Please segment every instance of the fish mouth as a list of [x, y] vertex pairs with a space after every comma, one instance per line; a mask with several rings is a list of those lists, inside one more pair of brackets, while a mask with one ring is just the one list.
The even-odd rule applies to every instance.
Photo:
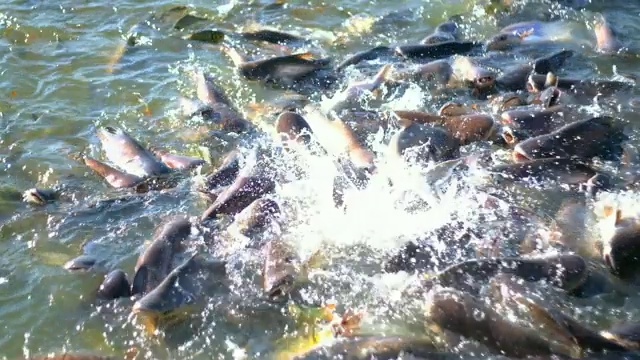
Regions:
[[474, 81], [474, 86], [479, 90], [486, 90], [492, 88], [495, 84], [495, 76], [491, 75], [484, 75], [477, 77]]
[[[536, 77], [534, 77], [534, 74], [532, 74], [528, 76], [526, 84], [526, 88], [527, 92], [534, 94], [540, 93], [550, 86], [554, 86], [556, 85], [552, 82], [546, 80], [549, 80], [553, 81], [553, 79], [546, 79], [545, 78], [545, 83], [542, 83], [536, 80]], [[548, 74], [547, 77], [551, 77], [553, 78], [553, 75]]]
[[534, 159], [529, 155], [518, 145], [516, 145], [513, 150], [512, 155], [512, 159], [516, 162], [524, 162], [529, 161]]
[[110, 126], [104, 126], [106, 127], [102, 127], [97, 130], [97, 135], [99, 139], [103, 141], [108, 139], [111, 136], [119, 135], [121, 132], [121, 130], [117, 128]]
[[26, 191], [23, 194], [23, 201], [34, 204], [39, 205], [43, 205], [47, 203], [48, 201], [44, 195], [37, 189], [34, 188]]
[[[507, 127], [506, 127], [502, 129], [501, 137], [508, 146], [514, 146], [516, 145], [518, 141], [518, 137], [516, 133], [511, 128]], [[514, 160], [516, 159], [514, 156]]]

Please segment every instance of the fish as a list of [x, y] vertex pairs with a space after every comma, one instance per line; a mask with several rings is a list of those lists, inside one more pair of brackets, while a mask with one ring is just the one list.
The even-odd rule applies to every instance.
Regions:
[[144, 178], [116, 169], [104, 163], [90, 157], [84, 155], [83, 160], [85, 165], [102, 177], [111, 186], [116, 189], [123, 188], [135, 188], [140, 190], [141, 193], [148, 187], [144, 184]]
[[358, 52], [348, 57], [336, 66], [336, 71], [340, 72], [347, 68], [347, 67], [356, 65], [364, 61], [368, 61], [375, 60], [381, 58], [387, 57], [391, 57], [395, 54], [394, 49], [387, 46], [380, 46], [367, 50]]
[[192, 225], [190, 221], [184, 217], [177, 217], [172, 219], [166, 220], [158, 227], [151, 243], [139, 256], [134, 269], [134, 276], [132, 280], [132, 294], [145, 294], [154, 289], [167, 275], [172, 267], [175, 254], [179, 252], [184, 246], [184, 241], [190, 236]]
[[605, 116], [599, 116], [574, 122], [561, 127], [550, 133], [533, 137], [518, 143], [514, 148], [513, 156], [516, 161], [522, 161], [546, 158], [572, 158], [588, 160], [594, 157], [599, 157], [605, 160], [617, 160], [623, 153], [622, 145], [628, 138], [620, 127], [615, 125], [613, 117]]
[[492, 71], [477, 64], [476, 61], [467, 56], [457, 56], [447, 59], [436, 60], [420, 66], [413, 71], [413, 77], [417, 80], [425, 81], [450, 88], [468, 87], [474, 90], [474, 94], [480, 94], [492, 91], [495, 85], [496, 74]]
[[250, 130], [253, 126], [249, 121], [243, 118], [220, 87], [216, 85], [215, 80], [211, 75], [206, 73], [201, 70], [196, 69], [192, 71], [192, 80], [196, 86], [196, 94], [199, 101], [204, 105], [197, 109], [197, 115], [201, 115], [206, 121], [214, 125], [215, 129], [222, 131], [240, 133]]
[[455, 55], [460, 55], [467, 54], [482, 47], [481, 44], [476, 42], [464, 41], [450, 41], [436, 44], [431, 44], [427, 45], [423, 44], [415, 45], [403, 45], [399, 46], [394, 49], [396, 55], [408, 59], [437, 59], [446, 58]]
[[240, 55], [236, 49], [228, 47], [223, 47], [224, 52], [230, 57], [240, 75], [246, 79], [252, 81], [260, 81], [287, 89], [290, 88], [295, 88], [297, 84], [306, 80], [311, 80], [320, 79], [316, 84], [322, 84], [326, 79], [322, 79], [318, 78], [320, 70], [328, 70], [331, 62], [329, 58], [314, 59], [310, 52], [298, 53], [282, 56], [274, 57], [266, 59], [249, 61], [244, 56]]
[[168, 151], [164, 149], [156, 148], [152, 148], [151, 151], [156, 156], [165, 164], [170, 168], [173, 169], [183, 170], [196, 168], [205, 164], [205, 160], [197, 158], [181, 155], [173, 154]]
[[306, 281], [311, 270], [316, 267], [320, 267], [326, 262], [321, 250], [314, 252], [309, 258], [302, 260], [290, 245], [282, 240], [276, 238], [267, 242], [262, 249], [264, 260], [262, 270], [262, 286], [269, 301], [280, 301], [294, 292]]
[[544, 280], [557, 287], [569, 292], [580, 287], [585, 281], [588, 274], [587, 262], [579, 255], [567, 253], [563, 254], [540, 255], [525, 257], [503, 257], [467, 260], [451, 266], [434, 275], [429, 275], [425, 281], [428, 285], [436, 283], [446, 287], [450, 287], [469, 292], [482, 281], [487, 281], [498, 273], [512, 274], [526, 281], [533, 282]]
[[594, 26], [594, 31], [596, 39], [596, 48], [599, 52], [610, 54], [619, 52], [623, 48], [623, 44], [619, 41], [615, 33], [610, 24], [601, 13], [598, 17]]
[[214, 219], [218, 214], [234, 215], [240, 212], [255, 200], [275, 190], [276, 185], [273, 179], [267, 176], [256, 174], [257, 155], [254, 148], [244, 168], [238, 172], [233, 182], [218, 195], [213, 204], [208, 207], [201, 216], [200, 221], [203, 222], [210, 219]]
[[54, 189], [32, 188], [25, 191], [22, 195], [23, 201], [31, 204], [38, 205], [44, 205], [55, 201], [59, 199], [60, 195], [58, 191]]
[[449, 160], [458, 156], [459, 152], [460, 142], [447, 131], [443, 128], [428, 126], [417, 123], [413, 123], [405, 127], [395, 134], [389, 141], [388, 152], [389, 156], [404, 158], [408, 156], [414, 156], [417, 160], [429, 162], [437, 162]]
[[218, 280], [226, 275], [226, 262], [220, 262], [206, 263], [205, 259], [198, 259], [196, 253], [174, 269], [152, 290], [136, 301], [132, 308], [132, 313], [141, 319], [147, 333], [152, 334], [161, 328], [166, 328], [177, 323], [192, 314], [206, 296], [203, 292], [207, 282]]
[[492, 166], [488, 170], [492, 178], [496, 181], [527, 182], [532, 180], [538, 183], [546, 183], [551, 182], [559, 184], [568, 184], [578, 185], [586, 182], [598, 174], [596, 170], [586, 164], [580, 162], [573, 159], [565, 158], [546, 158], [516, 162], [512, 164], [504, 164]]
[[381, 86], [386, 82], [392, 69], [391, 64], [386, 64], [380, 68], [378, 72], [370, 79], [350, 83], [345, 90], [338, 92], [332, 99], [333, 105], [332, 103], [331, 111], [339, 111], [351, 107], [357, 109], [354, 104], [364, 96], [364, 95], [371, 94], [378, 91]]
[[482, 343], [490, 349], [498, 353], [513, 357], [522, 358], [530, 356], [549, 356], [555, 354], [558, 350], [548, 341], [542, 338], [538, 332], [533, 329], [526, 328], [507, 320], [501, 316], [493, 309], [472, 296], [457, 290], [446, 289], [435, 292], [431, 296], [431, 300], [427, 308], [426, 313], [429, 323], [435, 324], [432, 328], [447, 330]]
[[228, 228], [233, 229], [242, 235], [250, 239], [253, 246], [260, 247], [260, 244], [255, 245], [257, 239], [262, 236], [266, 235], [269, 231], [278, 226], [277, 221], [281, 214], [280, 206], [274, 200], [267, 198], [259, 198], [253, 202], [234, 217], [234, 221]]
[[441, 126], [449, 132], [459, 141], [461, 146], [468, 145], [474, 142], [492, 139], [496, 132], [496, 125], [492, 116], [484, 114], [476, 113], [465, 114], [450, 116], [435, 115], [417, 111], [396, 110], [391, 113], [402, 121], [401, 122], [407, 121], [412, 123], [425, 124], [433, 124]]
[[68, 261], [63, 266], [66, 270], [76, 271], [80, 270], [84, 271], [91, 270], [99, 264], [99, 260], [95, 256], [89, 255], [84, 254]]
[[100, 140], [106, 156], [109, 161], [129, 174], [139, 177], [157, 176], [169, 173], [170, 169], [164, 164], [154, 157], [152, 153], [141, 145], [133, 138], [123, 130], [115, 127], [107, 126], [98, 129], [97, 134]]
[[314, 136], [327, 152], [335, 156], [346, 156], [355, 167], [372, 172], [375, 168], [375, 155], [361, 143], [352, 129], [345, 122], [340, 119], [331, 120], [326, 117], [322, 111], [314, 106], [309, 105], [305, 107], [305, 119], [310, 127]]
[[620, 209], [613, 206], [605, 206], [604, 212], [603, 227], [601, 227], [601, 237], [602, 241], [601, 250], [603, 262], [610, 270], [615, 275], [623, 279], [634, 279], [636, 275], [640, 257], [640, 241], [640, 220], [633, 214], [625, 216], [624, 212]]
[[226, 154], [223, 158], [220, 165], [218, 167], [213, 173], [207, 175], [200, 191], [209, 193], [217, 189], [231, 185], [239, 174], [243, 158], [240, 152], [236, 150], [233, 150]]
[[131, 296], [131, 286], [126, 274], [122, 270], [116, 269], [107, 274], [96, 292], [96, 297], [101, 300], [113, 300], [118, 298]]
[[431, 34], [424, 38], [420, 43], [426, 45], [459, 40], [458, 26], [455, 21], [449, 20], [438, 25]]
[[284, 141], [296, 141], [302, 143], [308, 143], [310, 140], [309, 132], [311, 132], [311, 128], [303, 116], [295, 112], [287, 111], [280, 114], [276, 120], [275, 125], [275, 129]]
[[610, 97], [617, 93], [631, 90], [635, 85], [627, 81], [605, 80], [575, 79], [558, 77], [552, 73], [547, 73], [546, 75], [540, 74], [530, 74], [527, 81], [527, 90], [530, 92], [538, 92], [543, 90], [548, 87], [553, 86], [572, 94], [591, 99], [596, 96], [605, 97]]

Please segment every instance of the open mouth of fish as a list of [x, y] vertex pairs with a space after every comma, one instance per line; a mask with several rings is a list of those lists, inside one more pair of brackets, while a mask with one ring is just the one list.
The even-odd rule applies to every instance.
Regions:
[[533, 158], [528, 154], [518, 145], [516, 145], [513, 150], [512, 153], [512, 157], [513, 161], [518, 162], [523, 162], [533, 160]]

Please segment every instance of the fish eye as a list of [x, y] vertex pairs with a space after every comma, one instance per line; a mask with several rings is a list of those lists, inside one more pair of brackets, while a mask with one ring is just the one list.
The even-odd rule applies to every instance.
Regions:
[[499, 41], [506, 41], [508, 39], [507, 34], [502, 34], [497, 37], [498, 42]]
[[104, 128], [106, 129], [105, 130], [110, 133], [112, 134], [116, 134], [117, 132], [117, 131], [114, 127], [108, 126]]

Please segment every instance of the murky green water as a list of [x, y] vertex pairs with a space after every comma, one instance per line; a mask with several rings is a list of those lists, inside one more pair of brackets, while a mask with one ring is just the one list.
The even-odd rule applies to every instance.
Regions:
[[[195, 125], [184, 123], [175, 115], [178, 97], [192, 94], [183, 65], [196, 62], [215, 72], [241, 109], [248, 102], [278, 97], [280, 93], [238, 80], [228, 59], [216, 50], [174, 38], [150, 37], [150, 44], [137, 47], [125, 55], [113, 74], [106, 72], [108, 61], [130, 27], [153, 12], [177, 5], [172, 1], [69, 1], [5, 0], [0, 3], [0, 204], [0, 357], [14, 358], [29, 354], [67, 350], [92, 350], [117, 354], [138, 342], [136, 329], [123, 323], [127, 312], [109, 309], [99, 313], [91, 304], [90, 295], [101, 280], [98, 274], [70, 274], [60, 265], [83, 252], [99, 255], [109, 267], [120, 267], [130, 273], [143, 242], [166, 216], [173, 213], [200, 214], [207, 204], [191, 190], [188, 181], [170, 191], [150, 195], [133, 202], [89, 204], [122, 196], [70, 156], [82, 152], [101, 156], [95, 132], [96, 124], [120, 124], [142, 142], [196, 155], [197, 140], [193, 137]], [[421, 39], [432, 27], [449, 15], [467, 12], [474, 1], [370, 1], [340, 0], [332, 2], [314, 1], [287, 1], [285, 7], [267, 7], [270, 2], [190, 1], [194, 13], [211, 17], [219, 27], [228, 28], [256, 23], [320, 37], [325, 53], [338, 57], [382, 43], [409, 43]], [[604, 1], [589, 7], [588, 11], [604, 11], [631, 45], [640, 48], [640, 3], [632, 1]], [[611, 76], [613, 63], [620, 72], [640, 74], [640, 58], [606, 58], [587, 51], [569, 64], [566, 74], [576, 76]], [[211, 347], [185, 345], [170, 356], [161, 344], [150, 352], [149, 358], [184, 358], [191, 355], [204, 359], [229, 357], [224, 342], [227, 330], [222, 326], [210, 333]], [[65, 197], [58, 203], [36, 208], [21, 202], [20, 192], [32, 187], [51, 187], [64, 185]], [[491, 34], [497, 27], [490, 18], [483, 16], [473, 19], [467, 34], [478, 39]], [[394, 13], [361, 33], [348, 30], [348, 22], [360, 17], [379, 17]], [[345, 43], [331, 45], [332, 33], [347, 32]], [[586, 21], [591, 14], [569, 13], [572, 18]], [[636, 115], [627, 111], [630, 120]]]

